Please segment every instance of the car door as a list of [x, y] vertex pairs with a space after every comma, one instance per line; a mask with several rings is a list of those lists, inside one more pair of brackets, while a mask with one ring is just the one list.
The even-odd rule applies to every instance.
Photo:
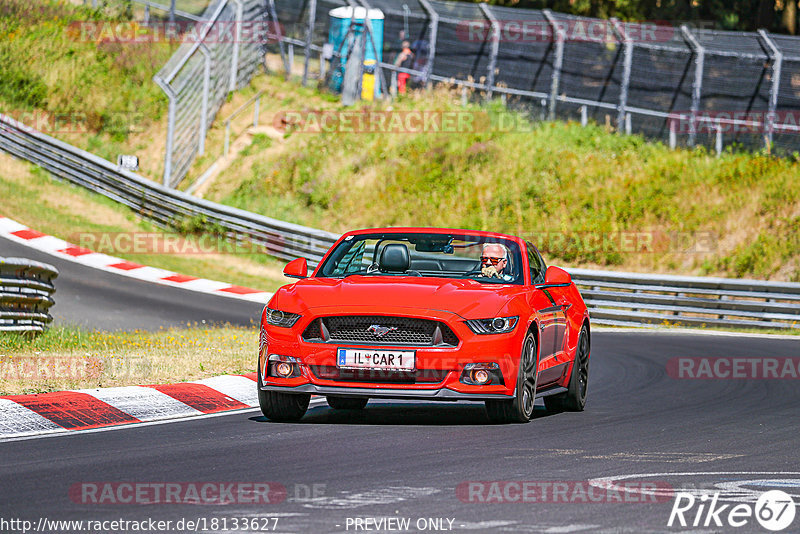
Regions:
[[[546, 298], [533, 298], [540, 321], [540, 343], [539, 386], [545, 385], [555, 382], [562, 376], [564, 368], [563, 353], [564, 334], [566, 330], [566, 317], [564, 308], [555, 300], [564, 296], [556, 291], [560, 288], [535, 289], [535, 291]], [[535, 285], [543, 283], [546, 269], [546, 264], [534, 245], [527, 243], [531, 283]]]

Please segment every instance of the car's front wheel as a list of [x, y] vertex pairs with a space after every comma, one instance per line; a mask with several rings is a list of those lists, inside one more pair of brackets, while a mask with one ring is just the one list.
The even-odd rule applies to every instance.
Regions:
[[292, 422], [300, 420], [306, 414], [310, 400], [310, 394], [291, 394], [274, 391], [265, 391], [261, 389], [261, 377], [259, 371], [258, 378], [258, 396], [260, 408], [264, 416], [276, 422]]
[[495, 423], [527, 423], [533, 415], [538, 374], [538, 356], [535, 338], [532, 333], [528, 333], [523, 343], [516, 386], [516, 393], [514, 399], [497, 401], [497, 400], [486, 401], [486, 409], [489, 419]]
[[348, 397], [328, 396], [326, 399], [329, 406], [334, 409], [341, 410], [361, 410], [365, 408], [369, 399], [368, 397]]
[[580, 331], [573, 368], [568, 385], [567, 391], [558, 395], [548, 396], [544, 398], [546, 409], [551, 412], [572, 411], [583, 411], [585, 406], [587, 393], [589, 364], [589, 336], [584, 326]]

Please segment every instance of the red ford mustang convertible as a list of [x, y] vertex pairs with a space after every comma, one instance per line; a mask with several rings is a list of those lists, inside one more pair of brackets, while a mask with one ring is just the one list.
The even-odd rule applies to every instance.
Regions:
[[348, 232], [333, 245], [309, 277], [305, 258], [288, 263], [283, 274], [301, 280], [278, 289], [262, 313], [257, 387], [263, 415], [275, 421], [296, 421], [306, 413], [311, 394], [325, 396], [333, 409], [362, 410], [370, 398], [485, 402], [487, 414], [493, 422], [529, 422], [536, 397], [543, 397], [548, 411], [583, 410], [586, 399], [590, 345], [589, 313], [568, 272], [553, 266], [547, 267], [536, 247], [520, 238], [491, 232], [422, 228], [384, 228]]

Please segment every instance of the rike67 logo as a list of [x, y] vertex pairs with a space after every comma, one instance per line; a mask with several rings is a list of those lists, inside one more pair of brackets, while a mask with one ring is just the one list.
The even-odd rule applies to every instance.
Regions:
[[782, 531], [791, 525], [795, 518], [796, 511], [794, 501], [790, 495], [780, 490], [771, 490], [762, 494], [755, 503], [720, 504], [720, 493], [706, 494], [698, 497], [690, 493], [680, 492], [676, 494], [668, 522], [668, 526], [695, 527], [728, 527], [737, 528], [757, 523], [769, 531]]

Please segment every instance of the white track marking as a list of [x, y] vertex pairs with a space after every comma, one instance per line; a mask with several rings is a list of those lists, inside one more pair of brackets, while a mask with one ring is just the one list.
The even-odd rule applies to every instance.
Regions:
[[157, 425], [189, 422], [200, 419], [228, 416], [253, 412], [260, 411], [258, 408], [243, 408], [245, 409], [213, 413], [209, 414], [193, 415], [181, 418], [144, 422], [82, 430], [65, 430], [62, 432], [49, 432], [44, 434], [6, 438], [0, 439], [0, 443], [7, 442], [70, 436], [76, 436], [91, 433], [105, 432], [125, 430]]
[[6, 399], [0, 399], [0, 411], [3, 415], [0, 419], [0, 442], [3, 436], [11, 435], [20, 436], [30, 436], [45, 432], [63, 430], [62, 427], [37, 413], [13, 401]]
[[360, 493], [343, 492], [338, 496], [328, 496], [309, 499], [303, 505], [308, 508], [337, 509], [349, 509], [367, 506], [385, 505], [413, 499], [423, 498], [440, 492], [440, 489], [429, 487], [388, 487]]
[[[665, 479], [672, 477], [728, 477], [733, 475], [738, 476], [769, 476], [782, 477], [791, 476], [800, 477], [800, 472], [763, 472], [741, 471], [725, 471], [721, 472], [689, 472], [667, 473], [642, 473], [595, 478], [588, 481], [590, 485], [601, 488], [666, 498], [674, 497], [676, 491], [692, 494], [696, 497], [700, 497], [714, 491], [708, 487], [698, 488], [688, 487], [684, 488], [680, 487], [673, 488], [669, 486], [652, 488], [638, 485], [618, 485], [622, 481], [661, 477]], [[738, 502], [755, 502], [757, 497], [753, 492], [739, 487], [729, 486], [727, 491], [720, 492], [719, 501]], [[773, 479], [783, 487], [796, 479], [781, 479]], [[764, 479], [748, 481], [751, 482], [763, 482]], [[711, 481], [706, 481], [712, 484], [717, 484]]]
[[75, 390], [79, 392], [88, 394], [142, 421], [151, 421], [202, 414], [203, 413], [153, 388], [137, 386]]
[[229, 375], [222, 375], [193, 382], [205, 385], [217, 391], [246, 405], [251, 407], [258, 406], [258, 399], [256, 383], [252, 380], [243, 376]]

